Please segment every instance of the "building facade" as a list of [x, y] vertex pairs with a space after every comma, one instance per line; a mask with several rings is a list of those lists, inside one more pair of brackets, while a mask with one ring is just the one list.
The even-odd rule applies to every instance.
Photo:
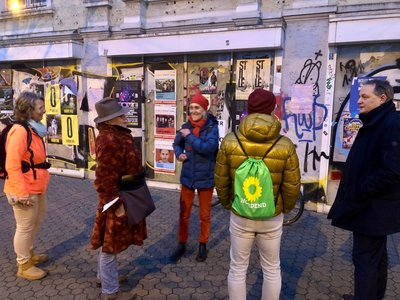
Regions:
[[[23, 90], [31, 90], [43, 95], [46, 101], [46, 121], [50, 134], [47, 145], [53, 172], [73, 176], [92, 176], [95, 165], [94, 140], [96, 135], [94, 103], [106, 96], [118, 97], [122, 104], [130, 108], [129, 124], [143, 154], [143, 162], [149, 168], [149, 178], [159, 185], [164, 183], [175, 187], [179, 182], [180, 166], [173, 157], [172, 142], [176, 131], [186, 119], [191, 95], [199, 90], [210, 100], [210, 110], [218, 117], [221, 137], [235, 129], [245, 112], [247, 95], [255, 88], [265, 88], [274, 92], [278, 101], [277, 115], [282, 121], [282, 133], [290, 137], [296, 145], [301, 167], [303, 194], [311, 210], [326, 211], [334, 199], [341, 169], [360, 125], [354, 107], [355, 92], [362, 76], [381, 76], [388, 79], [394, 86], [400, 86], [400, 1], [322, 0], [178, 0], [83, 0], [2, 0], [0, 5], [0, 107], [2, 124], [8, 123], [12, 108], [12, 100]], [[163, 161], [160, 156], [168, 150], [168, 159]], [[400, 91], [396, 88], [396, 98], [400, 100]]]

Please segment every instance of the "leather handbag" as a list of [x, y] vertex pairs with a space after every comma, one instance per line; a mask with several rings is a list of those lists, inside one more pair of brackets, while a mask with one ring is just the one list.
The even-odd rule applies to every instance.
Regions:
[[130, 179], [125, 176], [121, 178], [120, 190], [119, 192], [125, 209], [127, 218], [127, 222], [130, 227], [138, 224], [142, 221], [153, 212], [156, 208], [150, 192], [147, 185], [145, 180], [143, 179], [138, 182], [136, 178], [135, 181], [131, 181]]

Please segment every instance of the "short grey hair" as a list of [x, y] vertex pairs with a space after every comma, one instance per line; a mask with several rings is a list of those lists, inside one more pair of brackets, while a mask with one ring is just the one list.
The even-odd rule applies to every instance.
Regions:
[[383, 93], [387, 98], [386, 102], [391, 101], [393, 101], [394, 96], [394, 92], [393, 88], [387, 80], [382, 80], [372, 79], [374, 80], [370, 80], [364, 83], [364, 85], [374, 85], [374, 94], [377, 96], [381, 96]]

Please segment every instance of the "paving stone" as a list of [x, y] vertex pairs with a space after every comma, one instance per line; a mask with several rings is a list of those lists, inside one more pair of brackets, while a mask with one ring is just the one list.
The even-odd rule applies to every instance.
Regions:
[[[11, 207], [4, 201], [0, 201], [0, 208], [2, 223], [0, 227], [0, 238], [2, 245], [0, 260], [0, 300], [39, 299], [57, 299], [68, 300], [99, 299], [100, 291], [96, 284], [96, 275], [98, 251], [89, 250], [89, 242], [97, 204], [97, 195], [90, 180], [83, 180], [52, 175], [48, 193], [49, 206], [47, 214], [39, 234], [36, 251], [49, 253], [50, 260], [40, 266], [49, 271], [49, 275], [40, 281], [32, 281], [16, 278], [17, 267], [12, 242], [15, 226]], [[169, 257], [177, 245], [177, 230], [179, 210], [179, 193], [176, 191], [151, 188], [151, 192], [155, 200], [157, 209], [148, 219], [148, 237], [143, 247], [130, 247], [118, 256], [118, 267], [121, 274], [127, 275], [129, 281], [121, 286], [121, 290], [136, 293], [138, 299], [156, 300], [161, 299], [176, 300], [199, 299], [211, 300], [218, 299], [228, 300], [227, 279], [229, 268], [229, 212], [218, 205], [212, 208], [211, 233], [210, 240], [207, 246], [209, 250], [208, 259], [203, 263], [196, 262], [199, 231], [198, 208], [193, 208], [189, 232], [188, 250], [184, 257], [176, 264], [170, 262]], [[342, 294], [352, 292], [353, 287], [351, 253], [352, 237], [351, 233], [331, 226], [325, 215], [306, 211], [299, 221], [283, 230], [281, 253], [282, 283], [281, 300], [316, 300], [321, 299], [340, 300]], [[400, 299], [400, 234], [388, 236], [389, 271], [387, 292], [385, 300]], [[253, 248], [250, 258], [247, 281], [248, 300], [256, 300], [261, 299], [262, 275], [257, 248]], [[0, 199], [4, 200], [4, 195], [0, 193]]]

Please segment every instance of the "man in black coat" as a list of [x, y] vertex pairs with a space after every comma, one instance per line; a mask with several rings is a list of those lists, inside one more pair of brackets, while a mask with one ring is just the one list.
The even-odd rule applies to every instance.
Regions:
[[344, 295], [342, 299], [369, 300], [383, 299], [386, 290], [388, 261], [386, 244], [388, 235], [393, 233], [400, 232], [400, 115], [396, 110], [393, 100], [393, 90], [388, 81], [378, 80], [370, 80], [364, 84], [360, 90], [358, 104], [360, 113], [359, 117], [364, 124], [359, 131], [348, 156], [335, 201], [328, 215], [333, 225], [353, 232], [353, 247], [352, 256], [354, 267], [354, 295]]

